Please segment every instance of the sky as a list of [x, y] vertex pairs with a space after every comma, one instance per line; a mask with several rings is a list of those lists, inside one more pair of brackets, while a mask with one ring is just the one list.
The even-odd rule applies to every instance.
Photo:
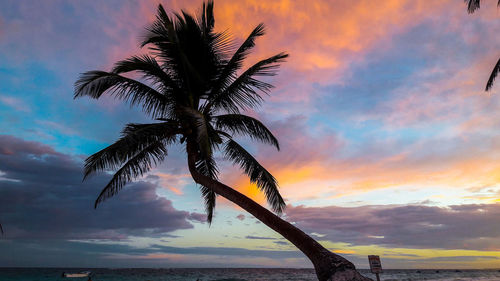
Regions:
[[[255, 26], [264, 22], [267, 34], [259, 39], [247, 65], [284, 50], [291, 55], [271, 82], [276, 86], [260, 108], [249, 113], [263, 121], [280, 140], [280, 151], [241, 138], [246, 147], [276, 177], [288, 207], [282, 217], [314, 237], [327, 248], [353, 261], [360, 268], [368, 268], [367, 255], [380, 255], [384, 268], [500, 268], [500, 82], [487, 93], [483, 91], [488, 77], [500, 54], [500, 11], [493, 1], [482, 0], [481, 9], [469, 16], [462, 0], [371, 0], [301, 1], [215, 0], [215, 29], [229, 31], [240, 44]], [[93, 202], [111, 175], [102, 173], [82, 183], [83, 159], [114, 142], [127, 122], [148, 122], [148, 117], [139, 109], [106, 97], [99, 100], [73, 99], [73, 86], [80, 73], [91, 70], [110, 70], [114, 62], [148, 51], [138, 46], [147, 25], [152, 22], [159, 2], [170, 12], [199, 11], [202, 1], [149, 1], [4, 0], [0, 2], [0, 221], [6, 233], [0, 237], [0, 262], [1, 266], [91, 267], [313, 267], [306, 257], [279, 235], [230, 202], [219, 197], [213, 224], [207, 225], [199, 190], [189, 175], [185, 152], [181, 146], [171, 146], [166, 161], [94, 210]], [[264, 198], [239, 170], [227, 163], [221, 167], [221, 180], [266, 206]]]

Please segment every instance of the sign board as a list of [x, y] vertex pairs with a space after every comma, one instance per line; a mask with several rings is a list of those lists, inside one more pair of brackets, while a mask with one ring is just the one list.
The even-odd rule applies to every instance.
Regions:
[[369, 255], [368, 258], [371, 272], [374, 273], [379, 274], [377, 273], [382, 273], [382, 268], [380, 259], [378, 255]]

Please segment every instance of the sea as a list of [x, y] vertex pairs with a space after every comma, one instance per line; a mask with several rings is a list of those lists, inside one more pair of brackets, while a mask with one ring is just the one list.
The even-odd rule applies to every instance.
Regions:
[[[91, 271], [91, 281], [201, 281], [286, 281], [290, 280], [303, 281], [316, 281], [314, 269], [254, 268], [166, 268], [162, 269], [140, 268], [122, 268], [118, 269], [98, 268], [0, 268], [0, 281], [17, 281], [21, 280], [32, 281], [54, 281], [58, 280], [65, 281], [71, 280], [78, 281], [87, 281], [89, 278], [62, 278], [63, 272], [72, 273], [83, 271]], [[389, 269], [380, 274], [380, 280], [389, 281], [409, 281], [424, 280], [457, 281], [475, 280], [484, 281], [500, 281], [500, 270], [426, 270], [422, 269], [400, 270]], [[361, 274], [376, 280], [375, 276], [367, 270], [360, 269]]]

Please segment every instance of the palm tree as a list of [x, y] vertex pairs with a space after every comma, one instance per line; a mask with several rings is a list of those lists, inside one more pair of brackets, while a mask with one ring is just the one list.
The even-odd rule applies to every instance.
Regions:
[[[485, 91], [489, 91], [492, 88], [494, 80], [500, 71], [500, 58], [499, 58], [491, 73], [486, 85]], [[467, 5], [467, 9], [469, 14], [473, 13], [480, 8], [480, 0], [464, 0]], [[500, 0], [498, 0], [497, 6], [500, 6]]]
[[[241, 112], [259, 106], [263, 100], [261, 93], [268, 93], [273, 86], [258, 77], [274, 76], [280, 63], [289, 56], [285, 53], [280, 53], [260, 61], [240, 73], [243, 62], [254, 46], [256, 39], [264, 34], [264, 26], [260, 23], [237, 49], [227, 32], [214, 32], [213, 2], [204, 3], [199, 17], [195, 17], [185, 11], [170, 17], [159, 4], [155, 21], [148, 29], [141, 47], [149, 46], [149, 55], [135, 56], [116, 63], [111, 71], [90, 71], [83, 73], [75, 85], [75, 98], [86, 96], [97, 99], [106, 93], [134, 105], [139, 105], [155, 122], [147, 124], [127, 124], [116, 142], [85, 159], [84, 179], [99, 171], [116, 170], [112, 178], [99, 195], [95, 203], [95, 207], [118, 192], [129, 182], [147, 173], [151, 168], [164, 160], [167, 155], [167, 146], [177, 142], [185, 145], [189, 170], [194, 180], [199, 186], [205, 205], [208, 223], [212, 222], [217, 195], [222, 196], [244, 209], [269, 227], [282, 235], [303, 252], [313, 263], [319, 280], [371, 280], [360, 275], [352, 263], [326, 249], [305, 233], [279, 217], [286, 205], [278, 190], [277, 181], [252, 155], [232, 138], [236, 135], [243, 135], [273, 146], [279, 150], [278, 139], [259, 121]], [[218, 170], [214, 155], [219, 150], [225, 158], [241, 168], [264, 194], [275, 214], [234, 189], [218, 181]], [[142, 78], [136, 79], [124, 76], [125, 72], [140, 74]]]

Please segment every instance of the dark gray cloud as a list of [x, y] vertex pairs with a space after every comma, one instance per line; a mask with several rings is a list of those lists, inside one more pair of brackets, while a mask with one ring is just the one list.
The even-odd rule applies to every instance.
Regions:
[[428, 258], [424, 260], [431, 261], [444, 261], [451, 262], [456, 261], [460, 262], [469, 261], [488, 260], [496, 260], [500, 259], [499, 257], [489, 256], [443, 256], [445, 257], [440, 257]]
[[52, 148], [46, 145], [35, 142], [29, 141], [20, 140], [20, 139], [13, 136], [7, 135], [0, 135], [0, 144], [1, 142], [0, 153], [2, 155], [25, 154], [39, 155], [50, 154], [57, 154]]
[[276, 238], [269, 237], [253, 236], [249, 235], [244, 238], [249, 239], [265, 240], [276, 240]]
[[500, 204], [472, 204], [441, 207], [413, 205], [405, 206], [380, 206], [338, 207], [334, 206], [322, 207], [287, 206], [287, 216], [289, 220], [297, 223], [298, 227], [310, 233], [314, 232], [325, 234], [323, 239], [338, 242], [345, 242], [357, 245], [365, 245], [374, 244], [395, 247], [404, 247], [458, 249], [485, 250], [498, 251], [500, 243]]
[[[39, 265], [59, 267], [94, 267], [104, 264], [115, 267], [144, 266], [163, 266], [168, 257], [163, 260], [159, 260], [143, 259], [144, 256], [150, 254], [162, 254], [205, 255], [223, 257], [246, 257], [251, 258], [266, 257], [276, 259], [301, 258], [306, 258], [300, 251], [254, 250], [241, 248], [221, 247], [185, 247], [187, 248], [158, 245], [154, 245], [139, 248], [124, 244], [110, 243], [106, 244], [102, 243], [97, 244], [93, 243], [77, 241], [58, 241], [51, 239], [44, 240], [26, 240], [0, 241], [0, 250], [7, 255], [0, 255], [0, 263], [3, 266], [35, 266]], [[217, 264], [208, 262], [203, 265], [217, 266]], [[109, 258], [111, 257], [123, 255], [119, 258]], [[238, 264], [231, 264], [232, 267]]]
[[98, 175], [82, 184], [82, 158], [56, 152], [47, 146], [34, 142], [30, 142], [10, 136], [0, 135], [0, 220], [3, 225], [8, 239], [38, 239], [42, 238], [67, 239], [123, 239], [131, 235], [157, 236], [164, 233], [193, 227], [189, 221], [203, 221], [204, 215], [177, 210], [173, 207], [172, 202], [156, 194], [157, 185], [150, 182], [141, 181], [130, 184], [114, 198], [109, 199], [94, 210], [93, 203], [102, 188], [109, 179], [109, 175]]
[[187, 254], [204, 255], [232, 256], [249, 257], [258, 257], [281, 258], [292, 258], [305, 257], [300, 251], [290, 251], [268, 250], [254, 250], [241, 248], [221, 247], [195, 247], [183, 248], [167, 246], [157, 245], [151, 246], [151, 251], [154, 251], [164, 253]]

